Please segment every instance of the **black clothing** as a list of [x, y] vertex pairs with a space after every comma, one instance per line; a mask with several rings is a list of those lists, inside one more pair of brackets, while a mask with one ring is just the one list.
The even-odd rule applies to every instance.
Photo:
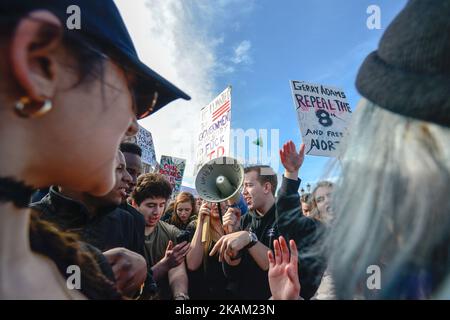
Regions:
[[[275, 203], [269, 211], [263, 216], [258, 215], [255, 211], [251, 210], [241, 220], [241, 230], [253, 231], [257, 236], [259, 241], [272, 250], [274, 240], [283, 235], [288, 242], [292, 238], [297, 244], [299, 251], [299, 277], [301, 285], [301, 296], [306, 299], [312, 298], [317, 289], [326, 266], [320, 261], [306, 261], [302, 256], [306, 249], [310, 247], [316, 238], [317, 225], [314, 221], [303, 216], [300, 209], [300, 198], [298, 192], [300, 180], [295, 181], [284, 177]], [[247, 250], [244, 250], [240, 265], [233, 267], [223, 263], [224, 271], [230, 281], [229, 287], [239, 299], [250, 299], [265, 300], [271, 296], [268, 280], [267, 271], [262, 270], [257, 264]], [[320, 267], [315, 267], [317, 262]]]
[[[74, 233], [79, 235], [81, 240], [95, 247], [103, 252], [113, 248], [123, 247], [144, 256], [144, 239], [145, 221], [142, 215], [129, 205], [123, 205], [119, 207], [114, 206], [102, 209], [94, 217], [89, 213], [87, 209], [82, 203], [64, 196], [53, 185], [47, 194], [41, 201], [31, 204], [30, 207], [41, 213], [39, 217], [44, 220], [51, 222], [57, 225], [61, 230]], [[145, 281], [144, 292], [147, 296], [156, 292], [156, 284], [153, 278], [151, 270], [149, 270]]]
[[135, 227], [136, 231], [134, 234], [135, 239], [133, 240], [137, 245], [137, 250], [140, 250], [136, 252], [144, 256], [144, 245], [143, 245], [145, 237], [145, 219], [143, 215], [137, 210], [127, 203], [123, 203], [118, 207], [126, 211], [131, 215], [132, 215], [135, 223]]
[[[230, 300], [234, 298], [228, 287], [228, 281], [223, 272], [222, 263], [219, 262], [217, 256], [210, 256], [208, 255], [203, 257], [203, 262], [198, 270], [188, 273], [189, 279], [189, 294], [191, 299], [196, 300]], [[208, 250], [209, 253], [215, 244], [215, 242], [212, 242]]]
[[66, 197], [57, 191], [56, 187], [52, 186], [48, 194], [41, 201], [31, 204], [30, 207], [41, 212], [40, 218], [53, 223], [57, 225], [61, 230], [78, 234], [82, 240], [103, 251], [119, 247], [123, 247], [140, 254], [144, 252], [144, 242], [139, 242], [137, 235], [145, 230], [136, 230], [136, 222], [132, 215], [123, 209], [114, 206], [102, 209], [96, 215], [92, 216], [88, 211], [84, 204], [75, 200]]

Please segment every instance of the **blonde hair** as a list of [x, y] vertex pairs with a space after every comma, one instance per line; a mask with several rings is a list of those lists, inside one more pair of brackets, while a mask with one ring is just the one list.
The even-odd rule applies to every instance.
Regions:
[[[335, 222], [329, 233], [325, 244], [338, 298], [354, 298], [358, 293], [370, 297], [393, 298], [411, 298], [411, 292], [407, 287], [406, 278], [411, 275], [416, 276], [422, 271], [433, 270], [433, 283], [427, 285], [418, 281], [413, 297], [426, 297], [442, 288], [445, 279], [449, 277], [450, 263], [449, 253], [450, 239], [450, 129], [441, 126], [395, 114], [377, 106], [366, 99], [362, 99], [352, 121], [350, 132], [342, 146], [339, 159], [341, 173], [333, 193], [334, 202]], [[367, 267], [375, 264], [382, 267], [382, 278], [381, 289], [375, 292], [367, 289]]]
[[[213, 242], [217, 242], [224, 234], [222, 225], [220, 219], [211, 214], [210, 217], [210, 224], [208, 230], [206, 234], [206, 240], [203, 244], [203, 249], [205, 258], [209, 253], [209, 251]], [[201, 226], [198, 220], [197, 225], [197, 226]], [[204, 263], [206, 262], [206, 259], [203, 259]], [[199, 213], [198, 219], [200, 219], [200, 215]], [[215, 204], [220, 206], [220, 203]]]

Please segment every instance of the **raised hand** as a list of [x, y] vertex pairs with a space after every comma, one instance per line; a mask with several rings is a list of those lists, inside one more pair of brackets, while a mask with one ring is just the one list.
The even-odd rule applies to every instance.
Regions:
[[304, 160], [305, 145], [303, 142], [300, 146], [298, 154], [295, 145], [291, 140], [285, 143], [280, 151], [280, 159], [283, 165], [287, 172], [297, 174], [299, 170], [302, 165]]
[[274, 300], [295, 300], [299, 299], [301, 289], [298, 274], [298, 253], [296, 245], [294, 241], [290, 239], [290, 243], [291, 254], [289, 254], [289, 250], [286, 242], [284, 238], [280, 236], [278, 240], [274, 240], [274, 251], [275, 257], [269, 249], [268, 253], [269, 265], [269, 270], [268, 274], [270, 289]]

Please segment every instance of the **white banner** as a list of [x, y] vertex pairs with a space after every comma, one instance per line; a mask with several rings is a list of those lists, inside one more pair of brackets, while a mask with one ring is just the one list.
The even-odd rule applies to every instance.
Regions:
[[344, 136], [351, 119], [351, 109], [344, 91], [338, 88], [319, 84], [308, 83], [303, 81], [291, 81], [291, 87], [303, 141], [306, 145], [305, 154], [311, 155], [333, 157], [337, 155], [337, 149], [341, 141]]
[[152, 166], [153, 168], [157, 165], [155, 153], [154, 146], [151, 133], [147, 130], [141, 126], [139, 124], [139, 130], [136, 136], [136, 143], [141, 147], [142, 151], [142, 162]]
[[200, 131], [197, 140], [197, 152], [195, 174], [202, 165], [212, 159], [223, 156], [229, 156], [230, 152], [231, 117], [231, 86], [229, 86], [210, 103], [201, 110]]

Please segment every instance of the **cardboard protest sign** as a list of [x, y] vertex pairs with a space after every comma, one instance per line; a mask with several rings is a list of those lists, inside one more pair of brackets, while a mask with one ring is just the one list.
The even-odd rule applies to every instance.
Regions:
[[142, 162], [151, 166], [154, 167], [157, 165], [154, 146], [153, 143], [152, 136], [150, 132], [141, 126], [139, 124], [139, 130], [136, 136], [136, 143], [141, 147], [142, 151]]
[[197, 140], [197, 152], [195, 174], [202, 165], [212, 159], [224, 156], [228, 156], [230, 152], [231, 117], [231, 86], [229, 86], [210, 103], [201, 110], [200, 131]]
[[338, 88], [319, 84], [308, 83], [303, 81], [291, 81], [291, 86], [294, 103], [297, 113], [303, 141], [306, 145], [305, 154], [312, 155], [332, 157], [336, 156], [337, 149], [343, 137], [350, 122], [352, 111], [347, 101], [344, 91]]
[[159, 165], [159, 173], [165, 176], [166, 178], [172, 186], [173, 194], [172, 192], [172, 197], [175, 197], [180, 191], [181, 186], [185, 168], [186, 164], [186, 160], [169, 156], [162, 155]]

